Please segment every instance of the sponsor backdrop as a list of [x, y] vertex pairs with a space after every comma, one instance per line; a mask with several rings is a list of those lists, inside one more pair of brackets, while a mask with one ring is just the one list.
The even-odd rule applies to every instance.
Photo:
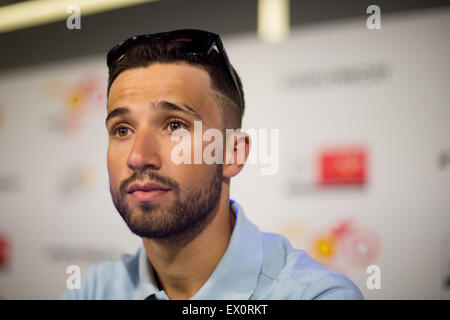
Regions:
[[[260, 164], [249, 164], [231, 184], [231, 196], [242, 204], [246, 213], [263, 231], [282, 233], [297, 247], [305, 250], [323, 263], [349, 276], [360, 288], [367, 299], [420, 298], [450, 299], [450, 169], [449, 42], [450, 10], [437, 10], [382, 17], [382, 30], [368, 30], [363, 19], [348, 20], [293, 29], [287, 41], [274, 45], [262, 43], [254, 34], [242, 34], [224, 39], [229, 55], [243, 79], [247, 104], [243, 129], [279, 129], [279, 144], [264, 148], [266, 140], [259, 134], [253, 145]], [[107, 69], [102, 55], [20, 69], [0, 75], [0, 138], [2, 154], [0, 169], [0, 297], [4, 299], [37, 299], [58, 298], [66, 287], [68, 265], [79, 265], [82, 271], [99, 262], [117, 258], [123, 253], [134, 253], [141, 241], [129, 231], [111, 202], [106, 165], [107, 134], [105, 127]], [[377, 265], [380, 288], [367, 287], [369, 265]], [[260, 169], [271, 166], [277, 169], [276, 175], [262, 175]]]

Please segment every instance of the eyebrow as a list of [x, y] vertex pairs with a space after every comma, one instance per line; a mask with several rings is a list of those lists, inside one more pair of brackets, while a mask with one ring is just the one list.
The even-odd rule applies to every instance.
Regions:
[[[179, 111], [191, 114], [191, 115], [200, 120], [202, 120], [201, 116], [196, 112], [193, 108], [186, 104], [183, 104], [179, 105], [168, 101], [162, 100], [157, 103], [152, 105], [163, 110], [174, 111]], [[130, 110], [126, 107], [118, 107], [111, 111], [107, 116], [105, 121], [105, 125], [113, 118], [121, 116], [130, 113]]]
[[164, 110], [185, 112], [189, 113], [196, 118], [201, 120], [202, 119], [200, 115], [193, 108], [186, 104], [183, 104], [179, 105], [168, 101], [162, 100], [156, 104], [156, 106]]

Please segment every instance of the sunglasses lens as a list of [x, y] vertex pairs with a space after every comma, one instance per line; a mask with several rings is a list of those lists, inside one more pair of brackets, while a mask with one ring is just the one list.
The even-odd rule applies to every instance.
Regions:
[[200, 53], [207, 50], [208, 43], [211, 41], [207, 33], [199, 32], [191, 33], [193, 32], [168, 32], [170, 33], [160, 34], [136, 36], [121, 42], [115, 46], [108, 52], [107, 57], [107, 65], [109, 66], [119, 58], [122, 54], [135, 45], [154, 39], [158, 39], [169, 42], [181, 42], [186, 43], [189, 53], [195, 52]]

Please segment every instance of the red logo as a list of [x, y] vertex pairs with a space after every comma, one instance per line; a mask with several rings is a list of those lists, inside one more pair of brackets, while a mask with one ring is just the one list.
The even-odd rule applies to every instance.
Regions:
[[320, 185], [362, 185], [366, 182], [367, 176], [366, 152], [361, 148], [343, 148], [339, 149], [327, 150], [323, 151], [319, 157], [319, 173], [320, 171], [319, 182]]
[[0, 268], [3, 268], [7, 266], [9, 262], [9, 243], [5, 235], [4, 234], [0, 234]]

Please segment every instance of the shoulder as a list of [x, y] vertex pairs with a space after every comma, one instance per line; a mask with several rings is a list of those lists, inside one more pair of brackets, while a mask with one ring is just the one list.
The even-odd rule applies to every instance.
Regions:
[[129, 299], [128, 295], [132, 292], [137, 282], [138, 272], [138, 265], [137, 258], [138, 254], [134, 255], [125, 254], [116, 260], [104, 262], [89, 268], [84, 272], [82, 272], [80, 289], [74, 289], [65, 291], [60, 299], [64, 300], [71, 299], [91, 300], [102, 299]]
[[349, 278], [342, 274], [328, 268], [315, 260], [302, 250], [294, 249], [288, 240], [282, 235], [271, 233], [263, 233], [263, 249], [264, 255], [263, 266], [261, 272], [261, 283], [264, 283], [264, 295], [269, 299], [273, 294], [278, 299], [364, 299], [359, 289]]

